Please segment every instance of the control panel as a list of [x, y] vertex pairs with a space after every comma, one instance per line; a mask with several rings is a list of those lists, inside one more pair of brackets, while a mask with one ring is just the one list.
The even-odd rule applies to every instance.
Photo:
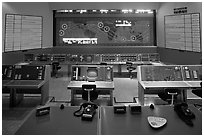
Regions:
[[96, 65], [72, 65], [72, 73], [71, 80], [82, 81], [112, 81], [113, 79], [113, 70], [112, 66]]
[[34, 54], [25, 54], [24, 57], [24, 61], [26, 62], [29, 61], [27, 62], [34, 61]]
[[12, 80], [14, 75], [14, 66], [12, 65], [2, 65], [2, 80]]
[[38, 55], [30, 54], [25, 54], [24, 57], [24, 61], [44, 61], [42, 62], [50, 61], [64, 62], [66, 61], [74, 64], [75, 63], [92, 63], [111, 62], [134, 62], [149, 61], [156, 62], [160, 61], [160, 58], [158, 53], [136, 53], [138, 54], [132, 53], [126, 53], [124, 54], [36, 54]]
[[66, 54], [53, 54], [51, 57], [51, 61], [63, 62], [66, 61]]
[[136, 54], [131, 54], [133, 55], [129, 54], [121, 54], [120, 57], [120, 61], [123, 62], [130, 62], [128, 61], [132, 62], [136, 62], [139, 61], [138, 55]]
[[184, 79], [186, 81], [201, 81], [202, 79], [202, 66], [200, 65], [183, 65], [182, 68]]
[[149, 66], [142, 66], [141, 69], [141, 75], [142, 81], [182, 81], [183, 79], [182, 75], [182, 71], [181, 66], [153, 66], [147, 65]]
[[50, 61], [51, 57], [50, 54], [38, 54], [37, 56], [36, 54], [35, 60], [38, 61]]
[[140, 54], [141, 61], [149, 61], [149, 54]]
[[72, 62], [78, 62], [79, 60], [79, 55], [75, 54], [71, 54], [73, 55], [68, 55], [69, 60], [67, 61]]
[[102, 62], [118, 62], [119, 61], [118, 56], [117, 54], [103, 54], [102, 57]]
[[15, 65], [17, 66], [14, 66], [15, 72], [14, 76], [14, 80], [44, 80], [45, 72], [45, 66], [37, 66], [21, 65], [23, 66], [19, 65]]
[[91, 63], [94, 59], [94, 55], [90, 55], [88, 54], [86, 55], [79, 55], [79, 59], [78, 62], [84, 62]]
[[145, 65], [141, 66], [141, 80], [144, 81], [202, 81], [202, 66], [200, 65], [174, 65], [156, 66], [148, 65]]
[[149, 54], [149, 61], [156, 62], [160, 61], [160, 57], [159, 54], [155, 53], [156, 54]]

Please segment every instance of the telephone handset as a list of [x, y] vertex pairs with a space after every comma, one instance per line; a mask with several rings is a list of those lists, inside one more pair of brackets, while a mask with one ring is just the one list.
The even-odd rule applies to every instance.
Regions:
[[184, 103], [178, 103], [180, 104], [175, 104], [174, 107], [174, 109], [180, 118], [188, 125], [193, 126], [193, 124], [191, 120], [192, 119], [196, 118], [195, 117], [194, 113], [188, 108], [188, 104]]
[[79, 117], [81, 117], [82, 120], [91, 121], [92, 121], [94, 114], [95, 116], [96, 110], [98, 107], [96, 104], [89, 102], [86, 103], [83, 103], [78, 110], [74, 112], [74, 116]]

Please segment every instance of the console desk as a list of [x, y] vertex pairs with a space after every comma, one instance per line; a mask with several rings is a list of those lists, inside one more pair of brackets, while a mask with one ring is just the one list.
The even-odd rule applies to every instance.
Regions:
[[[103, 135], [202, 135], [202, 112], [195, 107], [189, 104], [189, 109], [195, 114], [195, 118], [192, 121], [194, 125], [192, 126], [187, 125], [185, 122], [181, 120], [174, 110], [173, 106], [168, 106], [165, 105], [161, 106], [155, 106], [153, 110], [148, 106], [142, 106], [140, 113], [134, 114], [131, 113], [127, 106], [125, 114], [115, 114], [113, 106], [108, 106], [98, 107], [95, 115], [92, 121], [82, 121], [80, 117], [74, 117], [73, 112], [79, 109], [79, 106], [72, 106], [66, 107], [61, 110], [59, 106], [55, 106], [50, 107], [50, 113], [47, 115], [36, 117], [35, 114], [36, 110], [34, 109], [29, 115], [25, 121], [15, 134], [18, 135], [98, 135], [96, 134]], [[158, 129], [155, 129], [150, 126], [147, 119], [148, 116], [156, 116], [165, 118], [167, 121], [166, 125]]]
[[[186, 125], [179, 117], [174, 110], [173, 106], [157, 106], [156, 105], [154, 109], [152, 109], [151, 110], [149, 106], [143, 106], [141, 110], [141, 113], [136, 114], [132, 114], [127, 106], [125, 114], [115, 114], [113, 113], [114, 111], [113, 107], [101, 107], [101, 133], [99, 134], [106, 135], [197, 135], [197, 134], [201, 135], [202, 133], [202, 113], [193, 106], [189, 106], [190, 110], [194, 113], [196, 117], [192, 120], [194, 125], [193, 127]], [[158, 129], [153, 129], [149, 124], [147, 118], [149, 116], [157, 116], [162, 117], [167, 119], [167, 124], [162, 127]]]
[[95, 84], [96, 86], [96, 90], [101, 90], [102, 93], [104, 91], [105, 92], [107, 91], [110, 95], [110, 104], [112, 107], [113, 103], [113, 97], [114, 83], [113, 81], [107, 82], [109, 81], [97, 81], [93, 82], [83, 81], [70, 81], [70, 82], [67, 87], [69, 89], [71, 89], [71, 105], [74, 105], [74, 98], [76, 97], [74, 97], [76, 93], [77, 90], [82, 90], [82, 85], [85, 84]]
[[96, 113], [92, 121], [82, 121], [80, 117], [74, 117], [73, 112], [79, 109], [79, 107], [73, 106], [69, 107], [65, 107], [64, 109], [60, 109], [60, 107], [51, 107], [50, 110], [50, 114], [38, 117], [35, 116], [35, 109], [31, 112], [29, 117], [28, 118], [18, 130], [15, 134], [18, 135], [91, 135], [98, 134], [98, 110]]

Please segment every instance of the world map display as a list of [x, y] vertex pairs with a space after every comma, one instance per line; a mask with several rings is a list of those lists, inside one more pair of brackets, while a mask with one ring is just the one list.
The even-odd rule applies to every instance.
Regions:
[[123, 19], [118, 19], [98, 20], [94, 19], [90, 20], [71, 20], [65, 19], [61, 20], [58, 22], [57, 33], [57, 40], [59, 45], [64, 45], [83, 44], [93, 44], [97, 45], [104, 44], [128, 43], [139, 45], [146, 43], [151, 43], [153, 38], [153, 25], [152, 21], [148, 19], [143, 20], [139, 19], [129, 19], [121, 18]]

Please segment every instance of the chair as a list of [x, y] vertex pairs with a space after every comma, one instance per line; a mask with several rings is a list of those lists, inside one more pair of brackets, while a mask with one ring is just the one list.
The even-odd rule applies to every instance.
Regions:
[[201, 88], [196, 89], [192, 90], [192, 93], [196, 95], [197, 95], [197, 96], [202, 98], [202, 82], [200, 83], [201, 87]]
[[[202, 98], [202, 86], [202, 82], [200, 83], [201, 87], [201, 88], [195, 89], [191, 91], [191, 92], [197, 96]], [[201, 104], [199, 103], [194, 103], [194, 106], [198, 108], [198, 110], [201, 110], [202, 112], [202, 102]]]
[[173, 106], [174, 105], [174, 101], [177, 100], [177, 96], [179, 95], [180, 91], [177, 89], [165, 89], [164, 92], [159, 93], [158, 95], [162, 100], [166, 101], [171, 105], [169, 106]]
[[129, 74], [130, 79], [132, 79], [133, 78], [132, 71], [136, 69], [137, 68], [133, 67], [133, 63], [131, 62], [126, 62], [127, 69]]
[[96, 85], [94, 85], [88, 84], [90, 85], [85, 84], [83, 85], [82, 86], [82, 96], [83, 100], [87, 100], [88, 102], [92, 102], [92, 101], [97, 99], [98, 97], [98, 92], [96, 90]]
[[52, 76], [55, 76], [57, 79], [58, 70], [61, 69], [61, 66], [58, 65], [60, 65], [59, 62], [53, 62], [52, 65]]

